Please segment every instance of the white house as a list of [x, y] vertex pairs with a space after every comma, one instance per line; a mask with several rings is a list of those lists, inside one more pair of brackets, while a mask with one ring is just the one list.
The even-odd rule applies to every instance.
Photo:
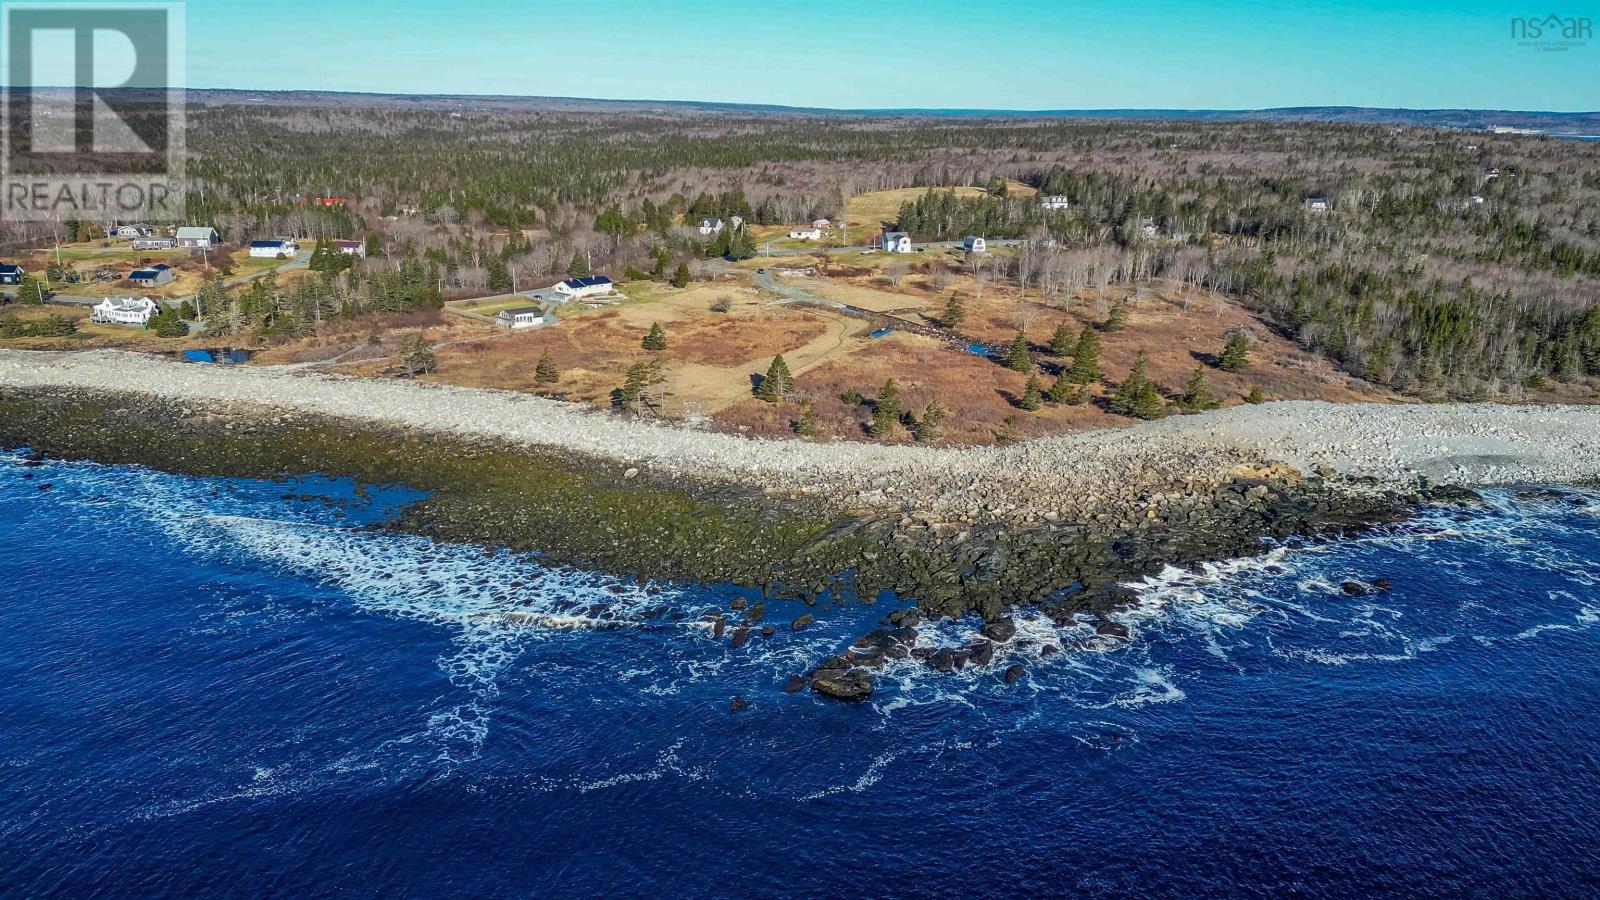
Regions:
[[174, 238], [162, 237], [144, 237], [133, 240], [131, 246], [135, 250], [163, 250], [172, 249], [177, 246], [177, 242]]
[[510, 329], [516, 329], [543, 325], [545, 321], [542, 307], [526, 307], [500, 311], [496, 320], [498, 325]]
[[253, 258], [277, 258], [280, 254], [286, 257], [292, 257], [298, 254], [300, 248], [293, 240], [285, 238], [277, 238], [270, 240], [264, 240], [252, 241], [249, 248], [249, 256]]
[[158, 264], [133, 271], [129, 276], [128, 280], [134, 284], [149, 287], [157, 286], [169, 283], [175, 280], [175, 274], [171, 267], [165, 264]]
[[614, 284], [610, 278], [601, 275], [586, 277], [570, 278], [553, 286], [550, 290], [561, 302], [595, 296], [603, 296], [613, 294]]
[[111, 238], [126, 238], [131, 239], [145, 237], [155, 234], [155, 229], [151, 226], [144, 224], [127, 224], [123, 225], [114, 225], [107, 228], [107, 236]]
[[208, 249], [217, 245], [221, 242], [219, 234], [216, 229], [208, 226], [184, 226], [177, 229], [176, 236], [177, 243], [179, 247], [202, 248]]
[[986, 241], [985, 238], [976, 236], [967, 236], [963, 242], [963, 247], [966, 252], [973, 253], [987, 253]]
[[898, 232], [886, 232], [883, 237], [882, 248], [885, 252], [896, 253], [912, 253], [914, 250], [909, 233]]
[[1159, 230], [1152, 218], [1146, 218], [1141, 220], [1139, 227], [1141, 235], [1147, 239], [1152, 239], [1158, 236]]
[[364, 242], [351, 240], [335, 240], [333, 243], [334, 248], [342, 254], [355, 256], [359, 258], [366, 258], [366, 247]]
[[1326, 212], [1332, 207], [1326, 197], [1310, 197], [1305, 200], [1305, 205], [1308, 210], [1312, 212]]
[[1472, 205], [1481, 205], [1485, 202], [1483, 196], [1474, 194], [1469, 198]]
[[821, 230], [833, 227], [833, 223], [827, 218], [819, 218], [811, 223], [811, 228]]
[[790, 231], [788, 236], [792, 239], [816, 241], [821, 239], [823, 232], [819, 229], [814, 227], [810, 229], [795, 229]]
[[726, 225], [721, 218], [705, 218], [700, 221], [699, 226], [699, 233], [704, 236], [714, 235], [720, 233]]
[[1057, 210], [1070, 208], [1070, 199], [1065, 195], [1047, 195], [1042, 198], [1041, 204], [1043, 209]]
[[148, 297], [139, 297], [126, 296], [107, 298], [91, 309], [91, 320], [96, 323], [107, 323], [146, 326], [151, 318], [160, 312], [160, 306]]

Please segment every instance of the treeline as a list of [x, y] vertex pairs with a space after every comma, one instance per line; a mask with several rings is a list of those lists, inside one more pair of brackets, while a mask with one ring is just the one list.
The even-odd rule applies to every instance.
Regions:
[[436, 264], [408, 259], [395, 269], [371, 271], [353, 267], [337, 275], [329, 273], [299, 280], [290, 288], [281, 287], [272, 271], [230, 295], [216, 278], [204, 285], [196, 299], [197, 313], [207, 322], [207, 335], [226, 336], [248, 335], [269, 340], [293, 339], [314, 333], [320, 326], [344, 319], [376, 313], [404, 313], [443, 306], [438, 286], [441, 274]]

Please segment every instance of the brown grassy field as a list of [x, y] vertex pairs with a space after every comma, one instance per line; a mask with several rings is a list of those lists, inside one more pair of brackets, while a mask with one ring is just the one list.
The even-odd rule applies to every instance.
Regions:
[[[1028, 377], [988, 358], [920, 336], [895, 334], [808, 370], [796, 379], [796, 400], [810, 400], [820, 436], [866, 440], [871, 406], [847, 404], [841, 396], [853, 390], [871, 400], [891, 375], [900, 384], [906, 410], [918, 412], [935, 399], [948, 410], [943, 441], [979, 444], [1131, 422], [1104, 409], [1104, 400], [1126, 376], [1140, 350], [1148, 354], [1148, 371], [1167, 396], [1176, 397], [1197, 366], [1203, 366], [1210, 391], [1225, 405], [1241, 404], [1253, 386], [1270, 399], [1321, 399], [1339, 402], [1394, 399], [1389, 393], [1340, 373], [1327, 361], [1307, 353], [1265, 328], [1239, 306], [1213, 296], [1196, 294], [1186, 306], [1181, 298], [1145, 296], [1132, 308], [1126, 329], [1101, 335], [1100, 365], [1106, 376], [1083, 405], [1048, 405], [1034, 413], [1016, 407]], [[1048, 307], [990, 290], [982, 301], [966, 297], [967, 318], [960, 328], [962, 335], [997, 346], [1008, 345], [1024, 321], [1040, 380], [1046, 388], [1071, 360], [1051, 354], [1047, 345], [1057, 325], [1065, 322], [1076, 336], [1085, 324], [1102, 322], [1093, 302], [1079, 301], [1071, 311]], [[716, 418], [724, 427], [773, 436], [790, 434], [801, 409], [798, 402], [771, 406], [751, 398], [723, 410]], [[1232, 328], [1246, 328], [1256, 341], [1249, 366], [1237, 375], [1215, 369], [1214, 359]], [[818, 289], [858, 303], [869, 288], [835, 285]], [[882, 291], [885, 306], [904, 295]], [[903, 431], [895, 439], [910, 439]]]
[[[850, 349], [846, 334], [859, 329], [859, 323], [816, 311], [769, 306], [758, 292], [737, 283], [701, 282], [679, 290], [656, 285], [636, 287], [633, 294], [643, 300], [569, 315], [555, 326], [514, 332], [494, 331], [437, 350], [439, 371], [432, 379], [460, 385], [528, 391], [604, 405], [624, 379], [628, 366], [651, 355], [640, 346], [652, 323], [662, 324], [669, 347], [660, 355], [666, 364], [669, 412], [712, 412], [750, 396], [753, 375], [763, 374], [773, 355], [784, 352], [792, 367], [801, 369]], [[559, 384], [537, 385], [533, 373], [539, 359], [547, 353], [562, 373]], [[710, 305], [725, 298], [731, 304], [728, 312], [713, 312]]]

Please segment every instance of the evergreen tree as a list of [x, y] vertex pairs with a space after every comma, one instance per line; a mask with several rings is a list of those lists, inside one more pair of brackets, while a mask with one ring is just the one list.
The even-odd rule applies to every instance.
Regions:
[[1185, 410], [1191, 412], [1198, 412], [1216, 408], [1221, 403], [1213, 397], [1207, 384], [1203, 366], [1197, 366], [1186, 385], [1184, 392], [1178, 401], [1178, 405]]
[[403, 339], [400, 348], [401, 362], [408, 374], [415, 375], [431, 373], [437, 369], [437, 363], [430, 343], [420, 334], [412, 334]]
[[1126, 326], [1128, 319], [1128, 313], [1125, 301], [1117, 301], [1112, 307], [1107, 319], [1101, 328], [1106, 332], [1113, 333], [1121, 330]]
[[581, 252], [575, 252], [567, 268], [566, 274], [570, 277], [585, 277], [590, 275], [591, 271], [585, 254]]
[[625, 375], [624, 383], [614, 395], [614, 401], [617, 406], [625, 410], [637, 412], [640, 404], [649, 385], [650, 377], [650, 365], [642, 360], [631, 365]]
[[879, 394], [875, 404], [870, 430], [872, 435], [880, 438], [890, 436], [899, 422], [902, 412], [899, 388], [895, 380], [891, 377], [885, 383]]
[[687, 287], [691, 280], [691, 275], [686, 262], [680, 262], [671, 279], [671, 285], [676, 288], [682, 288]]
[[1073, 364], [1066, 374], [1074, 384], [1087, 385], [1098, 381], [1101, 376], [1098, 360], [1099, 348], [1099, 338], [1092, 326], [1086, 325], [1082, 330], [1075, 349]]
[[1011, 344], [1006, 363], [1007, 367], [1019, 372], [1032, 372], [1033, 364], [1029, 349], [1029, 342], [1024, 332], [1019, 330]]
[[381, 239], [377, 232], [368, 232], [365, 238], [365, 253], [368, 258], [376, 258], [382, 255], [382, 244]]
[[775, 356], [756, 390], [756, 397], [769, 403], [778, 403], [793, 388], [793, 378], [783, 357], [779, 354]]
[[1243, 370], [1249, 362], [1249, 354], [1251, 347], [1250, 339], [1244, 330], [1236, 329], [1229, 333], [1227, 340], [1219, 359], [1219, 368], [1230, 373], [1236, 373]]
[[1052, 403], [1075, 405], [1082, 402], [1084, 398], [1082, 385], [1075, 384], [1071, 378], [1070, 372], [1063, 372], [1052, 384], [1045, 396]]
[[1110, 400], [1109, 409], [1116, 414], [1142, 419], [1157, 419], [1162, 414], [1163, 404], [1159, 392], [1146, 373], [1147, 361], [1144, 352], [1140, 351], [1130, 372]]
[[802, 407], [802, 417], [794, 424], [794, 431], [797, 436], [808, 438], [816, 437], [817, 431], [811, 402], [805, 402]]
[[658, 322], [653, 322], [648, 332], [641, 342], [642, 349], [653, 351], [664, 351], [667, 347], [667, 341], [664, 331]]
[[1076, 347], [1077, 343], [1067, 322], [1063, 321], [1057, 326], [1052, 335], [1049, 346], [1051, 353], [1058, 356], [1070, 355]]
[[1041, 385], [1037, 375], [1030, 375], [1023, 392], [1017, 403], [1018, 407], [1026, 411], [1034, 412], [1039, 410], [1043, 404]]
[[1246, 402], [1252, 404], [1259, 404], [1266, 402], [1266, 397], [1258, 386], [1252, 386], [1245, 398]]
[[935, 401], [930, 403], [925, 407], [921, 416], [916, 423], [913, 435], [918, 442], [931, 443], [938, 441], [942, 424], [947, 415], [946, 410]]
[[554, 384], [560, 381], [560, 373], [549, 354], [545, 353], [540, 357], [535, 370], [535, 382], [542, 384]]
[[947, 300], [940, 322], [945, 328], [953, 330], [957, 328], [965, 318], [966, 311], [953, 292]]

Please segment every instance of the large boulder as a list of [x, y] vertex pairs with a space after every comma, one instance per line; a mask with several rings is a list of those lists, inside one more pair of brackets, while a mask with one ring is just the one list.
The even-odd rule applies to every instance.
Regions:
[[982, 627], [981, 632], [985, 637], [994, 642], [1003, 643], [1009, 641], [1016, 635], [1016, 623], [1010, 616], [987, 623]]
[[995, 652], [995, 644], [988, 640], [980, 640], [967, 647], [970, 662], [975, 665], [987, 665], [991, 663]]
[[852, 702], [864, 701], [870, 697], [874, 689], [873, 679], [868, 673], [860, 669], [819, 671], [813, 679], [811, 685], [815, 692], [834, 699]]
[[790, 627], [794, 631], [799, 631], [804, 629], [814, 623], [815, 619], [812, 614], [806, 613], [793, 620]]
[[1015, 664], [1008, 667], [1004, 672], [1004, 680], [1006, 684], [1012, 684], [1021, 678], [1026, 670], [1022, 664]]

